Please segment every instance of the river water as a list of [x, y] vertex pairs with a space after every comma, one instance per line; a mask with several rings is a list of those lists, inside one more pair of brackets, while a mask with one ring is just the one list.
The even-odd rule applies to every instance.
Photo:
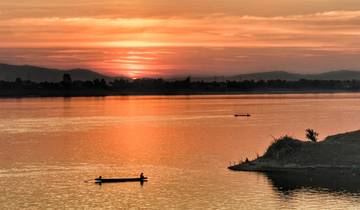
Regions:
[[[320, 133], [320, 138], [339, 133], [360, 129], [360, 94], [276, 94], [270, 95], [162, 96], [97, 97], [77, 98], [50, 98], [0, 99], [0, 209], [64, 209], [68, 208], [83, 209], [282, 209], [360, 209], [360, 187], [325, 176], [321, 183], [311, 183], [304, 181], [301, 176], [283, 177], [260, 173], [234, 172], [227, 169], [230, 162], [238, 162], [247, 157], [251, 159], [264, 153], [268, 145], [277, 137], [287, 134], [300, 139], [304, 139], [305, 129], [312, 128]], [[95, 184], [91, 181], [87, 181], [99, 176], [108, 177], [137, 177], [141, 171], [150, 179], [145, 183]], [[251, 113], [251, 117], [233, 117], [237, 113]]]

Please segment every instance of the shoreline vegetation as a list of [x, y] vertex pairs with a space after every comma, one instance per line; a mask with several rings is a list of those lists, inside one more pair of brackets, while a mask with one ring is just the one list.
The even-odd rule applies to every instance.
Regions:
[[279, 94], [284, 93], [329, 93], [352, 92], [360, 92], [360, 80], [314, 80], [302, 79], [294, 81], [280, 80], [255, 80], [225, 81], [221, 82], [215, 81], [208, 82], [202, 81], [192, 81], [190, 77], [180, 80], [148, 79], [149, 78], [139, 79], [116, 79], [112, 81], [107, 81], [104, 79], [99, 79], [83, 81], [77, 80], [73, 81], [70, 74], [64, 74], [62, 81], [56, 82], [36, 82], [19, 78], [14, 81], [0, 81], [0, 97], [4, 98], [21, 97], [65, 97], [88, 96], [116, 96], [139, 95], [183, 95], [222, 94], [267, 94], [275, 93]]
[[333, 171], [341, 174], [343, 173], [360, 174], [360, 130], [326, 137], [323, 141], [318, 142], [314, 141], [302, 141], [288, 136], [284, 136], [275, 140], [268, 148], [264, 155], [252, 160], [247, 159], [241, 163], [227, 167], [231, 170], [238, 171], [274, 172], [302, 172], [306, 171], [311, 172], [317, 172], [322, 173], [328, 171]]

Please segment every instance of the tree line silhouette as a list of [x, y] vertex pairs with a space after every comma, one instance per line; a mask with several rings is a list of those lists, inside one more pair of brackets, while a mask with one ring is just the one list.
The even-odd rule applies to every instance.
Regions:
[[316, 91], [320, 92], [343, 91], [347, 92], [360, 90], [360, 81], [356, 80], [315, 80], [301, 79], [296, 81], [278, 80], [253, 80], [231, 81], [192, 81], [190, 77], [179, 80], [149, 79], [149, 78], [130, 80], [132, 79], [116, 79], [110, 82], [103, 79], [99, 79], [84, 81], [73, 81], [70, 74], [64, 74], [61, 82], [35, 82], [18, 78], [14, 81], [0, 81], [0, 96], [35, 96], [82, 96], [115, 95], [150, 94], [190, 94], [213, 93], [259, 92], [283, 91], [298, 92], [309, 92]]

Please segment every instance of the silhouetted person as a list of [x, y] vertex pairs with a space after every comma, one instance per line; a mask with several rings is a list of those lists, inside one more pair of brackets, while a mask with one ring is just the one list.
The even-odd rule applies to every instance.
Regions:
[[144, 179], [145, 178], [143, 172], [140, 174], [140, 179]]
[[102, 179], [102, 175], [101, 177], [100, 175], [98, 179]]

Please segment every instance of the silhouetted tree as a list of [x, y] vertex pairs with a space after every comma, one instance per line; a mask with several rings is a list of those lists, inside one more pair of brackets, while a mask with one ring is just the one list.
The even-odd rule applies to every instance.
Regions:
[[313, 142], [317, 142], [318, 133], [314, 130], [309, 128], [310, 129], [306, 129], [306, 138]]
[[[19, 78], [14, 81], [0, 81], [0, 90], [5, 90], [0, 95], [31, 95], [35, 94], [48, 96], [61, 94], [72, 95], [92, 95], [95, 89], [97, 94], [133, 94], [131, 93], [142, 94], [152, 93], [159, 94], [175, 94], [209, 92], [215, 92], [219, 93], [223, 92], [246, 91], [280, 91], [285, 90], [302, 91], [319, 90], [317, 91], [331, 90], [354, 91], [360, 91], [360, 80], [311, 80], [303, 79], [295, 81], [277, 80], [243, 80], [239, 81], [235, 80], [219, 81], [201, 81], [193, 80], [189, 77], [179, 80], [165, 80], [157, 78], [147, 78], [132, 80], [123, 78], [117, 79], [109, 83], [103, 79], [99, 79], [84, 81], [77, 80], [73, 82], [70, 74], [65, 73], [61, 82], [35, 82], [28, 80], [22, 80]], [[317, 133], [312, 130], [314, 132], [308, 132], [311, 141], [317, 141]], [[16, 88], [16, 92], [9, 90]], [[58, 90], [67, 90], [62, 92]]]
[[106, 88], [107, 87], [107, 83], [106, 83], [105, 79], [101, 79], [100, 82], [101, 89], [102, 88]]
[[19, 77], [17, 77], [15, 81], [17, 84], [22, 84], [22, 79]]
[[72, 84], [72, 80], [70, 74], [65, 73], [63, 76], [62, 85], [66, 88], [70, 88]]
[[105, 89], [107, 88], [107, 84], [105, 80], [106, 79], [96, 79], [94, 80], [93, 81], [94, 87], [98, 89]]
[[181, 86], [183, 87], [181, 88], [190, 88], [191, 86], [191, 77], [189, 76], [187, 77], [186, 78], [183, 82]]

